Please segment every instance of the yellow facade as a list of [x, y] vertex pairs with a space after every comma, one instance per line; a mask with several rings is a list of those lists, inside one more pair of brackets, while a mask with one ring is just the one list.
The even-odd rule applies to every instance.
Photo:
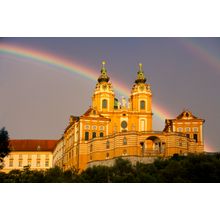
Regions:
[[27, 151], [21, 151], [23, 152], [16, 151], [12, 151], [4, 160], [4, 168], [1, 170], [4, 172], [8, 172], [15, 169], [22, 170], [23, 170], [24, 167], [30, 167], [30, 170], [43, 170], [47, 169], [52, 168], [53, 155], [51, 151], [46, 152], [42, 151], [37, 152]]
[[57, 141], [58, 140], [10, 140], [10, 144], [9, 146], [11, 150], [10, 154], [6, 157], [4, 159], [4, 166], [2, 170], [4, 172], [8, 172], [15, 169], [19, 170], [23, 170], [24, 167], [29, 167], [31, 171], [32, 170], [45, 170], [53, 167], [53, 150], [56, 145]]
[[[100, 75], [93, 94], [91, 107], [80, 117], [71, 116], [69, 124], [66, 129], [63, 136], [58, 143], [55, 151], [53, 164], [61, 167], [65, 170], [73, 167], [82, 170], [89, 166], [96, 164], [106, 164], [118, 157], [125, 157], [135, 161], [140, 160], [147, 160], [151, 158], [161, 156], [168, 157], [176, 153], [181, 154], [186, 154], [189, 152], [201, 152], [205, 149], [202, 135], [202, 129], [204, 120], [200, 119], [187, 117], [187, 119], [179, 116], [175, 119], [166, 120], [165, 131], [152, 131], [152, 94], [150, 85], [146, 81], [141, 63], [138, 70], [137, 77], [132, 87], [130, 96], [127, 101], [124, 97], [120, 103], [115, 96], [114, 91], [105, 67], [105, 63], [103, 61]], [[183, 129], [182, 133], [178, 130], [179, 124]], [[58, 157], [57, 155], [61, 148], [63, 153]], [[190, 127], [190, 131], [184, 132]], [[188, 110], [187, 114], [192, 115]], [[197, 138], [196, 142], [193, 138]], [[57, 158], [63, 158], [62, 160]], [[182, 114], [185, 115], [184, 111]]]

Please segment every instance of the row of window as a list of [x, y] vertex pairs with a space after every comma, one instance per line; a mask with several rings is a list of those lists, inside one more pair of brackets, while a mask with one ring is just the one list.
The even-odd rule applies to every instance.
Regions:
[[[19, 159], [23, 159], [26, 155], [20, 154], [18, 155]], [[38, 154], [36, 155], [37, 157], [37, 159], [39, 159], [44, 155]], [[27, 155], [28, 157], [28, 159], [32, 159], [32, 158], [34, 155]], [[47, 153], [45, 156], [46, 159], [49, 159], [49, 155]], [[10, 158], [12, 158], [16, 155], [9, 155]]]
[[[85, 137], [84, 137], [86, 141], [90, 139], [89, 134], [89, 132], [85, 132]], [[97, 137], [97, 133], [96, 132], [92, 132], [92, 139]], [[104, 137], [104, 133], [102, 132], [100, 132], [99, 135], [99, 137]]]
[[[25, 162], [24, 164], [22, 160], [21, 159], [18, 163], [19, 168], [20, 167], [25, 166], [30, 166], [31, 168], [32, 164], [31, 161], [28, 161], [27, 165]], [[13, 160], [9, 160], [9, 167], [13, 167], [14, 165]], [[36, 162], [36, 167], [40, 167], [41, 166], [41, 162], [39, 161]], [[45, 167], [49, 167], [49, 160], [46, 160], [45, 163]]]
[[[90, 125], [85, 125], [84, 129], [85, 127], [85, 130], [89, 130], [90, 129]], [[95, 125], [91, 126], [92, 128], [92, 130], [97, 130], [97, 126]], [[99, 126], [99, 128], [102, 132], [104, 130], [104, 126]]]
[[73, 149], [69, 151], [66, 155], [66, 159], [69, 160], [74, 157], [74, 150]]
[[[102, 102], [102, 107], [103, 109], [107, 109], [108, 107], [108, 101], [105, 99], [103, 99]], [[146, 106], [146, 102], [143, 100], [141, 100], [140, 103], [140, 108], [141, 110], [145, 110]]]
[[[182, 127], [178, 127], [177, 130], [177, 132], [183, 132], [183, 128]], [[191, 128], [190, 127], [186, 127], [185, 130], [185, 132], [190, 132], [191, 130]], [[193, 128], [192, 129], [193, 132], [198, 132], [198, 127], [195, 127]]]
[[[193, 137], [192, 137], [197, 143], [198, 141], [198, 134], [193, 134]], [[186, 137], [189, 138], [190, 138], [190, 134], [186, 134]]]

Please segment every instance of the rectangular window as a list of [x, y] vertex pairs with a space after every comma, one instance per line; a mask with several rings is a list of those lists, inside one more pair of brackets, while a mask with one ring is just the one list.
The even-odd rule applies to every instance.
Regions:
[[13, 160], [10, 160], [9, 163], [9, 167], [13, 167]]
[[198, 135], [197, 134], [193, 134], [193, 137], [196, 142], [198, 142]]
[[140, 108], [141, 110], [145, 110], [145, 101], [143, 100], [141, 101], [140, 102]]
[[36, 166], [39, 167], [40, 167], [40, 161], [37, 161], [37, 162]]
[[19, 167], [22, 167], [22, 160], [19, 160]]
[[89, 140], [89, 132], [85, 132], [85, 140]]
[[32, 167], [31, 166], [31, 160], [28, 160], [28, 166]]
[[37, 159], [40, 159], [40, 154], [37, 154]]
[[127, 138], [125, 136], [123, 139], [123, 145], [127, 145]]
[[107, 140], [106, 145], [106, 149], [109, 149], [110, 148], [110, 144], [109, 140]]
[[46, 160], [45, 163], [45, 167], [49, 167], [49, 160]]
[[186, 134], [186, 137], [189, 138], [190, 138], [190, 134]]
[[106, 109], [107, 107], [107, 100], [105, 99], [103, 100], [102, 101], [102, 108]]
[[19, 154], [19, 159], [22, 159], [22, 154]]
[[141, 120], [140, 123], [141, 121], [141, 131], [145, 131], [145, 120]]

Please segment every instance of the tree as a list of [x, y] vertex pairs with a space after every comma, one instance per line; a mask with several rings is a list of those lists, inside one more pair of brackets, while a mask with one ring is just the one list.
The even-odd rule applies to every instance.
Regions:
[[9, 138], [7, 130], [5, 130], [4, 126], [0, 131], [0, 168], [4, 167], [3, 166], [3, 162], [4, 158], [5, 157], [10, 153], [9, 142]]
[[113, 167], [111, 168], [112, 172], [112, 182], [116, 182], [117, 183], [121, 182], [122, 183], [127, 182], [131, 183], [136, 181], [135, 178], [135, 170], [133, 165], [132, 167], [132, 163], [128, 160], [125, 160], [121, 158], [117, 158]]

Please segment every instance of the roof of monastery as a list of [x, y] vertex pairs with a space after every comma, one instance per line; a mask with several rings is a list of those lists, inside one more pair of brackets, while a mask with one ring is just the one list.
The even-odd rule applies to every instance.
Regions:
[[181, 114], [177, 116], [177, 119], [187, 119], [185, 120], [194, 119], [199, 119], [197, 117], [192, 114], [189, 110], [184, 110]]
[[100, 112], [91, 107], [80, 117], [89, 117], [98, 118], [102, 118], [104, 120], [109, 120], [111, 119], [107, 118], [100, 114]]
[[56, 145], [57, 141], [58, 140], [37, 140], [25, 139], [21, 139], [19, 140], [10, 140], [10, 145], [9, 145], [12, 151], [53, 151]]

